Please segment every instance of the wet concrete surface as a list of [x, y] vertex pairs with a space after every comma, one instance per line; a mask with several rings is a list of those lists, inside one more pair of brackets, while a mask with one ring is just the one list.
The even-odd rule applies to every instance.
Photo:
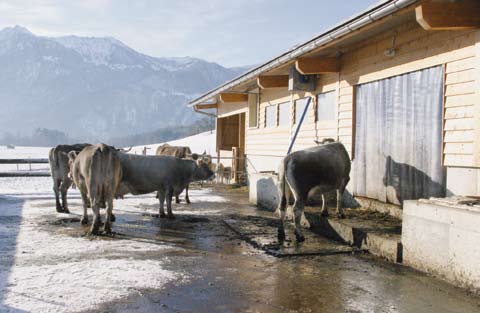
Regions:
[[[155, 216], [157, 205], [140, 197], [135, 203], [135, 209], [124, 205], [115, 212], [117, 219], [113, 227], [114, 235], [83, 239], [116, 243], [146, 243], [158, 245], [159, 250], [126, 251], [121, 257], [136, 260], [160, 260], [165, 271], [183, 274], [167, 283], [161, 288], [136, 289], [127, 296], [92, 307], [77, 307], [74, 311], [87, 313], [100, 312], [258, 312], [266, 313], [287, 312], [427, 312], [480, 312], [480, 298], [436, 279], [402, 266], [381, 261], [366, 254], [332, 254], [306, 256], [294, 255], [280, 258], [269, 255], [263, 250], [249, 243], [224, 222], [229, 219], [240, 220], [246, 216], [257, 216], [272, 219], [273, 213], [257, 210], [248, 204], [246, 191], [217, 186], [209, 189], [197, 198], [195, 188], [191, 194], [192, 205], [181, 204], [174, 206], [175, 219], [160, 219]], [[34, 226], [47, 233], [76, 238], [83, 236], [87, 229], [79, 224], [76, 214], [60, 217], [52, 211], [37, 221]], [[38, 207], [54, 205], [49, 199], [38, 203]], [[271, 229], [263, 234], [270, 239], [276, 235]], [[293, 245], [294, 237], [290, 227], [287, 237]], [[211, 200], [216, 195], [224, 196], [218, 201]], [[27, 262], [46, 262], [37, 258]], [[115, 254], [107, 254], [108, 258], [120, 257]], [[308, 237], [304, 245], [309, 246]], [[145, 213], [138, 211], [139, 206]], [[331, 242], [325, 244], [338, 245]]]
[[[161, 240], [174, 241], [186, 250], [181, 252], [168, 252], [160, 256], [168, 259], [167, 268], [173, 271], [187, 271], [193, 279], [186, 282], [171, 282], [161, 291], [146, 292], [142, 295], [119, 302], [105, 304], [101, 311], [110, 312], [262, 312], [421, 312], [480, 312], [480, 299], [460, 289], [455, 288], [443, 282], [399, 265], [391, 264], [365, 254], [358, 254], [319, 256], [299, 256], [280, 258], [270, 256], [246, 242], [224, 224], [225, 216], [232, 219], [232, 213], [247, 215], [256, 212], [262, 216], [272, 217], [271, 213], [259, 211], [248, 205], [245, 193], [225, 188], [217, 188], [216, 192], [228, 195], [229, 203], [209, 204], [208, 210], [219, 209], [223, 213], [202, 218], [202, 203], [193, 203], [190, 208], [200, 215], [177, 216], [175, 220], [152, 221], [160, 228], [157, 238]], [[293, 239], [295, 235], [287, 232], [287, 236]]]

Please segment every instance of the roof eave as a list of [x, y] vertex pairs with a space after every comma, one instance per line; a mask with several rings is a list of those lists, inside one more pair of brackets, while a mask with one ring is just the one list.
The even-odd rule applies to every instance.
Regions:
[[199, 97], [189, 102], [189, 106], [193, 106], [209, 100], [221, 93], [226, 91], [245, 82], [255, 78], [259, 75], [291, 61], [306, 53], [339, 39], [350, 33], [398, 11], [420, 0], [389, 0], [373, 6], [358, 14], [354, 17], [340, 23], [310, 40], [296, 47], [289, 50], [276, 58], [272, 59], [261, 65], [236, 77], [229, 81], [211, 90]]

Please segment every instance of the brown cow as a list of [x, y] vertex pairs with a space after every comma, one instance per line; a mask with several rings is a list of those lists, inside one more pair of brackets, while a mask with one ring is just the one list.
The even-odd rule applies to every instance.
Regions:
[[68, 154], [70, 167], [70, 175], [81, 193], [83, 205], [83, 215], [81, 223], [88, 224], [87, 208], [90, 202], [92, 203], [93, 220], [89, 234], [98, 234], [101, 221], [99, 210], [101, 200], [103, 199], [107, 202], [106, 218], [104, 226], [104, 231], [111, 234], [111, 227], [113, 204], [113, 199], [122, 178], [122, 169], [117, 149], [103, 144], [98, 144], [91, 146], [86, 146], [78, 155], [74, 150]]

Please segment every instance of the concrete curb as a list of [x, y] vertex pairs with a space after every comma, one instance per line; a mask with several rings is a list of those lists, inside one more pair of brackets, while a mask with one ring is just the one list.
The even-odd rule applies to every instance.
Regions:
[[386, 221], [382, 218], [375, 218], [375, 214], [368, 217], [349, 216], [348, 212], [346, 220], [333, 217], [326, 218], [321, 216], [318, 210], [310, 209], [306, 209], [305, 214], [311, 225], [310, 231], [337, 241], [342, 242], [368, 252], [392, 262], [401, 263], [403, 257], [401, 241], [401, 221], [390, 218]]

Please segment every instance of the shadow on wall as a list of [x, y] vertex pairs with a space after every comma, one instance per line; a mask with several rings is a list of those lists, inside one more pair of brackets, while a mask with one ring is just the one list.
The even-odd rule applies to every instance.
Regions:
[[8, 306], [4, 303], [9, 283], [8, 281], [10, 274], [13, 270], [15, 260], [17, 237], [20, 230], [22, 219], [22, 214], [24, 201], [18, 198], [14, 197], [0, 196], [0, 312], [18, 313], [25, 312], [25, 311], [13, 308]]
[[396, 162], [391, 156], [387, 156], [385, 166], [385, 171], [383, 179], [383, 184], [387, 189], [387, 202], [401, 203], [405, 200], [434, 197], [444, 197], [447, 193], [445, 182], [445, 171], [443, 171], [441, 183], [435, 181], [428, 175], [415, 167], [405, 163]]
[[[257, 200], [257, 205], [265, 209], [273, 211], [278, 207], [279, 201], [279, 196], [277, 186], [277, 180], [272, 177], [264, 178], [258, 180], [256, 184]], [[361, 207], [359, 204], [354, 198], [352, 194], [346, 189], [342, 197], [342, 207], [355, 208]], [[312, 206], [321, 206], [322, 202], [321, 193], [316, 191], [315, 188], [309, 192], [307, 205]], [[326, 201], [326, 205], [330, 207], [336, 207], [336, 191], [334, 190], [325, 195]], [[293, 205], [293, 196], [290, 200], [290, 205]]]

